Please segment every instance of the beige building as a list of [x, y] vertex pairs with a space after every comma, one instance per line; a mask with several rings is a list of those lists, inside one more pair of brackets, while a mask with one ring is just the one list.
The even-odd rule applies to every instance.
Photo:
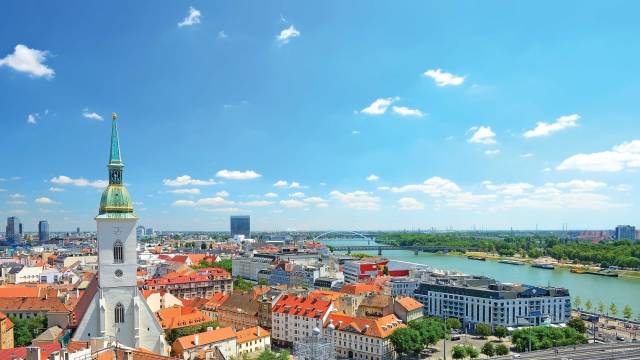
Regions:
[[10, 349], [14, 347], [14, 333], [13, 329], [14, 325], [8, 317], [8, 316], [3, 313], [0, 313], [0, 349]]
[[177, 306], [182, 306], [183, 302], [179, 299], [170, 293], [162, 291], [144, 290], [143, 294], [150, 308], [154, 313], [162, 309]]
[[421, 303], [414, 299], [410, 297], [399, 297], [395, 299], [394, 308], [394, 312], [397, 317], [406, 323], [410, 321], [418, 319], [423, 317], [423, 311], [424, 307]]
[[362, 360], [392, 360], [396, 359], [396, 353], [390, 340], [390, 336], [395, 330], [407, 326], [393, 314], [379, 318], [361, 318], [338, 314], [330, 314], [327, 320], [324, 336], [330, 338], [335, 345], [337, 357]]
[[226, 327], [215, 329], [211, 329], [205, 332], [178, 338], [173, 344], [172, 349], [175, 356], [186, 360], [226, 358], [235, 357], [241, 354], [248, 354], [265, 350], [271, 348], [270, 332], [258, 326], [236, 331], [231, 327]]

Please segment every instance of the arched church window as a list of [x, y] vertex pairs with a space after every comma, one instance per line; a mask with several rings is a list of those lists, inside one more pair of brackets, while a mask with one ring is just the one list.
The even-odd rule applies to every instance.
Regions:
[[114, 259], [114, 263], [122, 263], [124, 262], [123, 255], [123, 245], [121, 241], [117, 240], [114, 244], [113, 253]]
[[124, 306], [120, 303], [119, 303], [115, 306], [114, 311], [115, 323], [124, 323]]

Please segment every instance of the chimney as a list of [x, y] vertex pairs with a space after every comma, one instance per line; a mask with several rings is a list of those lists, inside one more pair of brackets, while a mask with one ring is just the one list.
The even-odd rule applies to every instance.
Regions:
[[26, 360], [42, 360], [40, 359], [41, 353], [41, 349], [38, 347], [27, 347]]
[[207, 332], [213, 331], [213, 327], [212, 326], [208, 326], [210, 327], [207, 327]]
[[199, 344], [199, 335], [197, 334], [195, 335], [194, 336], [194, 341], [193, 341], [195, 346], [198, 346]]
[[257, 326], [257, 329], [256, 334], [259, 339], [260, 336], [260, 326]]

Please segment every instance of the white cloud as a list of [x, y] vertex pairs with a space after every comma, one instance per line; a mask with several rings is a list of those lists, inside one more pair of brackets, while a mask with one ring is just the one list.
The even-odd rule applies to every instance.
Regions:
[[50, 187], [49, 190], [51, 192], [64, 192], [64, 189], [63, 188], [55, 187]]
[[299, 182], [293, 181], [290, 184], [288, 181], [284, 180], [278, 180], [277, 182], [272, 185], [276, 187], [283, 189], [287, 188], [294, 189], [302, 188], [306, 188], [306, 186], [302, 186]]
[[360, 131], [356, 130], [354, 130], [353, 129], [352, 134], [356, 135], [360, 134]]
[[15, 194], [10, 194], [8, 197], [11, 199], [20, 199], [24, 198], [24, 195], [19, 193], [13, 193]]
[[35, 199], [35, 203], [43, 205], [58, 204], [58, 203], [47, 197], [40, 197]]
[[379, 177], [377, 175], [373, 174], [369, 175], [366, 179], [368, 181], [374, 182], [379, 180]]
[[74, 179], [68, 176], [60, 175], [61, 176], [53, 177], [50, 181], [51, 183], [59, 185], [71, 185], [81, 187], [91, 187], [100, 189], [106, 187], [109, 183], [105, 180], [95, 180], [91, 181], [84, 178], [80, 178]]
[[50, 52], [35, 49], [31, 49], [24, 45], [19, 44], [16, 45], [13, 53], [8, 55], [0, 60], [0, 67], [7, 66], [17, 71], [27, 73], [32, 77], [38, 77], [53, 78], [55, 75], [55, 71], [44, 64]]
[[425, 72], [424, 76], [431, 78], [436, 82], [437, 86], [441, 86], [441, 87], [450, 85], [454, 86], [461, 85], [464, 81], [466, 77], [459, 76], [446, 72], [445, 72], [440, 69], [436, 69], [434, 70], [432, 69]]
[[288, 43], [291, 39], [298, 37], [301, 35], [299, 31], [292, 25], [291, 25], [287, 28], [282, 30], [278, 36], [276, 36], [277, 41], [281, 44], [283, 45]]
[[555, 184], [545, 184], [549, 186], [554, 186], [561, 189], [566, 189], [572, 192], [591, 192], [600, 189], [606, 188], [607, 184], [603, 182], [591, 180], [572, 180], [570, 181], [557, 183]]
[[367, 107], [361, 110], [360, 112], [365, 114], [372, 115], [380, 115], [384, 114], [393, 101], [399, 99], [398, 97], [394, 98], [388, 97], [390, 98], [379, 98], [377, 99]]
[[212, 206], [229, 205], [235, 203], [225, 199], [219, 196], [214, 196], [216, 197], [202, 198], [195, 201], [191, 200], [178, 200], [173, 203], [174, 206]]
[[187, 186], [206, 186], [218, 184], [215, 180], [211, 179], [205, 180], [201, 180], [195, 179], [188, 175], [177, 176], [175, 179], [164, 179], [162, 183], [166, 186], [174, 187]]
[[228, 197], [230, 195], [227, 191], [223, 190], [216, 192], [216, 196], [224, 197]]
[[30, 124], [35, 124], [37, 123], [36, 118], [37, 117], [33, 114], [28, 114], [27, 119], [27, 123]]
[[327, 200], [320, 197], [308, 197], [302, 200], [304, 201], [304, 202], [312, 204], [316, 204], [317, 206], [321, 204], [326, 204], [327, 202]]
[[424, 204], [420, 202], [414, 198], [410, 197], [404, 197], [398, 200], [399, 209], [403, 210], [420, 210], [424, 209]]
[[211, 212], [215, 212], [234, 213], [247, 213], [252, 211], [248, 210], [247, 210], [235, 207], [227, 207], [223, 208], [209, 208], [201, 209], [204, 211]]
[[168, 192], [176, 194], [184, 194], [197, 195], [201, 193], [199, 188], [185, 188], [183, 189], [179, 189], [169, 190]]
[[558, 170], [571, 170], [592, 171], [617, 172], [626, 169], [640, 168], [640, 140], [633, 140], [613, 147], [612, 150], [587, 154], [582, 153], [574, 155], [566, 159], [555, 168]]
[[263, 195], [267, 198], [274, 198], [278, 197], [278, 194], [273, 192], [269, 192]]
[[426, 179], [422, 184], [411, 184], [398, 187], [392, 187], [391, 191], [396, 193], [413, 192], [422, 192], [435, 197], [444, 196], [449, 196], [461, 192], [460, 187], [454, 182], [450, 180], [436, 176]]
[[302, 192], [293, 192], [295, 193], [290, 193], [289, 196], [290, 197], [300, 198], [305, 197], [305, 194]]
[[178, 27], [190, 26], [201, 23], [200, 22], [201, 14], [201, 12], [193, 7], [190, 7], [187, 15], [182, 21], [178, 23]]
[[476, 143], [488, 145], [497, 143], [495, 139], [496, 134], [492, 131], [490, 126], [485, 127], [484, 125], [479, 127], [473, 127], [468, 130], [468, 132], [473, 132], [473, 135], [468, 140], [469, 143]]
[[84, 109], [82, 113], [82, 116], [85, 118], [93, 120], [102, 121], [103, 121], [103, 117], [102, 116], [95, 112], [91, 112], [87, 109]]
[[6, 203], [10, 205], [25, 205], [26, 203], [25, 201], [21, 200], [10, 200], [6, 202]]
[[621, 184], [614, 187], [615, 190], [621, 192], [627, 192], [631, 190], [632, 190], [632, 186], [627, 184]]
[[387, 191], [391, 189], [391, 187], [387, 186], [381, 186], [377, 187], [377, 190], [382, 191]]
[[232, 170], [228, 170], [224, 169], [217, 172], [215, 176], [231, 180], [246, 180], [255, 179], [261, 177], [262, 175], [252, 170], [242, 171]]
[[308, 205], [299, 200], [291, 199], [289, 200], [281, 200], [279, 203], [283, 206], [289, 208], [299, 208], [307, 206]]
[[530, 158], [536, 156], [532, 153], [526, 153], [520, 156], [523, 158]]
[[485, 155], [492, 156], [492, 155], [496, 155], [500, 154], [501, 150], [499, 149], [493, 149], [489, 150], [486, 150], [484, 151]]
[[335, 190], [330, 192], [330, 196], [334, 199], [337, 200], [347, 207], [350, 208], [362, 210], [378, 210], [380, 207], [380, 198], [372, 195], [371, 193], [359, 190], [347, 193], [340, 192], [340, 191]]
[[527, 183], [521, 182], [517, 183], [503, 184], [495, 184], [490, 181], [485, 181], [481, 184], [488, 190], [493, 191], [503, 195], [514, 196], [523, 195], [526, 191], [534, 188], [534, 185]]
[[254, 201], [244, 202], [240, 204], [246, 206], [261, 207], [273, 205], [274, 203], [273, 201], [261, 200], [256, 200]]
[[535, 128], [527, 131], [522, 135], [526, 138], [531, 138], [551, 135], [551, 134], [562, 130], [568, 128], [577, 126], [577, 122], [581, 117], [577, 114], [572, 114], [570, 115], [565, 115], [557, 118], [555, 122], [551, 123], [541, 122], [537, 122]]
[[409, 116], [420, 117], [424, 116], [424, 114], [421, 110], [417, 109], [411, 109], [407, 107], [401, 106], [393, 106], [392, 108], [393, 112], [401, 116]]
[[228, 38], [228, 35], [223, 31], [219, 31], [217, 37], [219, 39], [224, 39]]

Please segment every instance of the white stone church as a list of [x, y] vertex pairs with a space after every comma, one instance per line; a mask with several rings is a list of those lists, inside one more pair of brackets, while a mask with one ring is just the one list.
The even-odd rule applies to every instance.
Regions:
[[124, 165], [121, 159], [117, 127], [117, 115], [113, 114], [110, 154], [108, 166], [109, 176], [109, 184], [102, 194], [98, 216], [96, 216], [99, 272], [98, 277], [98, 290], [74, 334], [73, 340], [82, 341], [91, 341], [116, 342], [120, 345], [136, 349], [140, 348], [167, 356], [170, 349], [165, 340], [163, 330], [154, 314], [138, 289], [136, 279], [137, 266], [136, 235], [135, 230], [138, 219], [134, 213], [131, 199], [123, 181], [123, 171]]

